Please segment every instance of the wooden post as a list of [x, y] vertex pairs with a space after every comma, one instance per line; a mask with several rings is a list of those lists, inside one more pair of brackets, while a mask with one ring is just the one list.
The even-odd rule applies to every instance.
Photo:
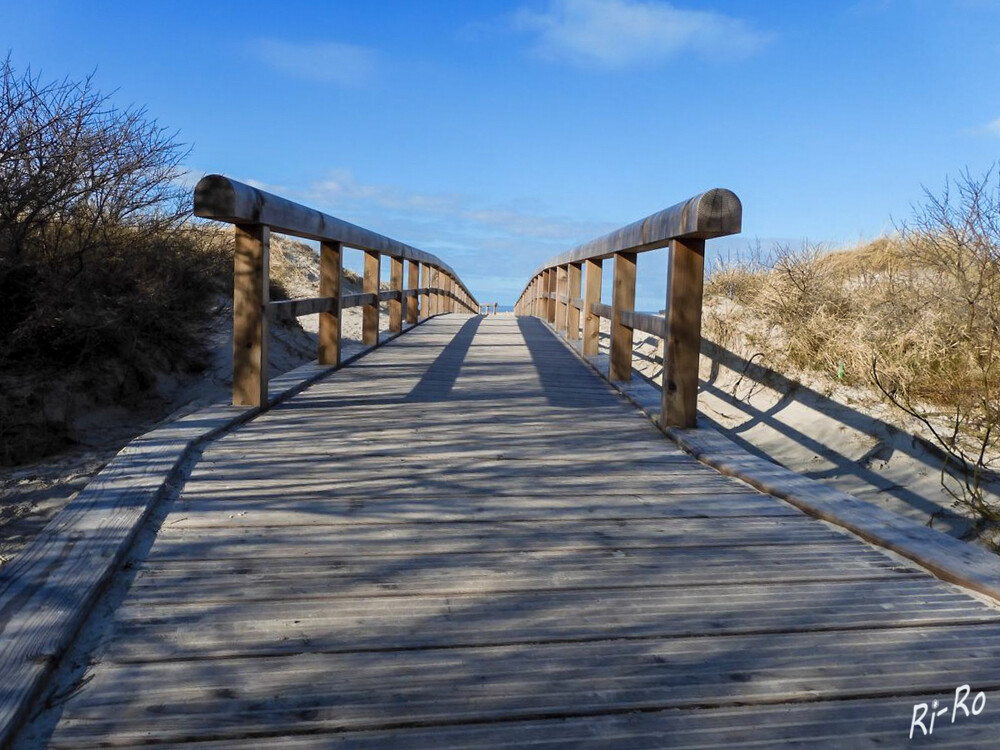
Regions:
[[363, 344], [370, 346], [377, 345], [379, 332], [379, 303], [378, 299], [380, 275], [380, 256], [378, 252], [364, 251], [364, 266], [363, 293], [375, 293], [374, 303], [363, 305], [363, 327], [362, 336]]
[[582, 263], [569, 263], [568, 268], [568, 277], [567, 292], [569, 299], [567, 317], [567, 338], [571, 341], [579, 340], [580, 330], [580, 307], [572, 301], [581, 297], [581, 277]]
[[561, 332], [565, 332], [566, 328], [568, 307], [564, 299], [567, 293], [568, 285], [568, 273], [565, 265], [561, 265], [556, 268], [556, 292], [559, 299], [556, 300], [556, 311], [555, 326], [557, 331]]
[[403, 284], [403, 262], [401, 258], [395, 257], [390, 257], [390, 290], [394, 292], [399, 292], [400, 296], [399, 299], [389, 299], [389, 331], [392, 333], [398, 333], [402, 331], [403, 314], [403, 300], [402, 296]]
[[319, 293], [321, 297], [334, 297], [333, 307], [328, 311], [320, 313], [319, 322], [318, 351], [318, 363], [325, 365], [339, 365], [341, 349], [341, 319], [342, 304], [341, 287], [342, 265], [342, 244], [338, 242], [322, 242], [320, 246], [320, 270]]
[[267, 310], [269, 303], [269, 227], [265, 225], [235, 225], [235, 232], [233, 318], [233, 405], [266, 407], [268, 385], [268, 323]]
[[[420, 319], [425, 319], [430, 316], [430, 293], [426, 291], [420, 293], [420, 299], [418, 313]], [[421, 267], [421, 288], [426, 289], [430, 287], [430, 266], [424, 263]]]
[[592, 311], [591, 304], [600, 304], [602, 288], [602, 259], [593, 260], [587, 259], [585, 263], [585, 291], [583, 308], [584, 316], [584, 326], [582, 347], [584, 356], [594, 356], [598, 354], [599, 346], [600, 316]]
[[432, 294], [431, 301], [431, 315], [435, 316], [441, 313], [441, 297], [439, 289], [440, 289], [441, 273], [439, 269], [433, 267], [431, 277], [431, 287], [435, 290]]
[[493, 303], [493, 313], [494, 317], [497, 313], [498, 309], [498, 303], [494, 302], [496, 303]]
[[621, 311], [634, 311], [636, 272], [636, 252], [619, 252], [614, 254], [613, 287], [613, 315], [611, 329], [610, 363], [609, 376], [610, 380], [626, 381], [631, 379], [631, 366], [633, 339], [633, 329], [622, 322]]
[[457, 311], [455, 296], [456, 283], [452, 276], [448, 275], [446, 286], [448, 293], [446, 310], [452, 313], [458, 312]]
[[672, 240], [670, 247], [666, 309], [666, 337], [664, 345], [664, 357], [661, 410], [661, 426], [690, 428], [696, 426], [698, 376], [701, 340], [701, 325], [705, 239]]
[[418, 299], [416, 291], [419, 286], [420, 263], [411, 259], [408, 263], [407, 284], [407, 289], [413, 292], [406, 300], [406, 322], [411, 325], [416, 324], [418, 320]]
[[545, 272], [547, 281], [546, 286], [548, 292], [550, 296], [547, 300], [546, 311], [546, 319], [551, 324], [555, 324], [556, 314], [556, 303], [555, 296], [557, 288], [557, 274], [555, 268], [550, 268]]

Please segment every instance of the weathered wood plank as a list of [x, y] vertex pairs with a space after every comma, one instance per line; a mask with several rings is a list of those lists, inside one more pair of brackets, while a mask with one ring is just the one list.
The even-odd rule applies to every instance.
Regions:
[[[211, 446], [188, 480], [116, 617], [115, 634], [90, 680], [70, 699], [54, 740], [57, 748], [147, 742], [290, 746], [318, 739], [321, 746], [472, 747], [538, 742], [538, 746], [634, 747], [647, 740], [627, 722], [661, 717], [644, 727], [664, 747], [712, 738], [774, 746], [818, 727], [815, 704], [881, 706], [889, 695], [948, 694], [962, 678], [988, 689], [1000, 673], [1000, 610], [747, 487], [718, 475], [681, 454], [579, 361], [538, 320], [441, 316]], [[860, 708], [860, 722], [878, 740], [902, 736], [912, 699], [890, 729]], [[758, 732], [758, 712], [776, 718]]]

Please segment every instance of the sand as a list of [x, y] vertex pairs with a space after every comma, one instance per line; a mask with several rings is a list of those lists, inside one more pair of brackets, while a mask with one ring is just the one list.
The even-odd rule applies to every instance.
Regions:
[[[970, 517], [955, 507], [952, 496], [942, 488], [943, 455], [924, 426], [883, 401], [873, 389], [851, 387], [798, 372], [794, 380], [709, 344], [703, 348], [700, 373], [699, 414], [700, 423], [718, 428], [747, 449], [796, 472], [957, 537], [966, 537], [973, 531]], [[660, 339], [637, 331], [634, 338], [633, 368], [659, 385], [661, 362]], [[601, 348], [607, 347], [609, 321], [602, 321]], [[1000, 502], [1000, 487], [995, 483], [986, 486], [991, 495]], [[985, 528], [980, 541], [990, 541], [993, 531]]]

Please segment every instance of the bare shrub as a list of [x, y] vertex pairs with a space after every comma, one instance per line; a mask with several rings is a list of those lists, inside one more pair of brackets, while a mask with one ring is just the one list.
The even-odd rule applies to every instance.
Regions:
[[892, 404], [922, 422], [947, 457], [941, 476], [942, 487], [979, 520], [1000, 521], [1000, 509], [991, 505], [983, 485], [996, 477], [1000, 451], [1000, 192], [991, 173], [980, 179], [965, 174], [939, 197], [929, 193], [910, 224], [901, 227], [896, 236], [884, 237], [846, 251], [827, 253], [820, 248], [777, 246], [766, 255], [756, 251], [747, 262], [713, 267], [707, 283], [706, 336], [731, 348], [740, 340], [745, 358], [758, 357], [769, 366], [780, 371], [823, 373], [847, 384], [874, 385]]
[[[966, 172], [937, 196], [925, 190], [925, 202], [910, 223], [902, 227], [901, 233], [914, 265], [910, 290], [915, 304], [910, 314], [929, 321], [930, 336], [907, 346], [893, 341], [875, 352], [872, 365], [872, 378], [889, 400], [925, 425], [957, 470], [958, 479], [943, 470], [942, 485], [956, 501], [983, 520], [1000, 521], [1000, 509], [989, 501], [983, 489], [984, 479], [997, 479], [997, 463], [1000, 459], [1000, 190], [992, 171], [979, 179]], [[924, 352], [918, 367], [904, 367], [915, 351]]]
[[108, 402], [149, 387], [157, 370], [196, 367], [202, 354], [197, 333], [221, 280], [228, 276], [231, 252], [218, 236], [185, 223], [187, 192], [179, 183], [184, 152], [174, 137], [139, 109], [118, 109], [87, 80], [44, 83], [29, 71], [18, 75], [8, 58], [0, 66], [0, 320], [0, 358], [6, 363], [0, 381], [0, 462], [15, 462], [35, 457], [64, 443], [68, 411], [64, 402]]

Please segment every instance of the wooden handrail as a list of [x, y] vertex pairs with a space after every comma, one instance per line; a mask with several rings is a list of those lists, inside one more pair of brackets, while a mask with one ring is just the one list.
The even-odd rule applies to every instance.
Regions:
[[[236, 239], [234, 259], [233, 404], [266, 408], [268, 372], [268, 320], [320, 313], [318, 363], [339, 366], [341, 353], [341, 310], [357, 306], [363, 307], [362, 340], [368, 346], [378, 346], [379, 301], [389, 302], [389, 333], [402, 332], [404, 319], [411, 325], [432, 315], [463, 310], [478, 312], [479, 303], [448, 265], [433, 255], [371, 231], [221, 175], [209, 175], [201, 179], [194, 190], [194, 215], [235, 224]], [[271, 231], [320, 241], [320, 288], [318, 297], [270, 302], [269, 295], [269, 248]], [[364, 253], [363, 293], [350, 295], [341, 294], [343, 247], [355, 247]], [[380, 290], [381, 257], [390, 259], [390, 289]], [[404, 260], [410, 267], [404, 287]]]
[[[697, 410], [697, 381], [701, 335], [701, 316], [705, 243], [706, 239], [739, 233], [742, 225], [742, 207], [737, 195], [726, 189], [713, 189], [582, 245], [547, 261], [536, 270], [515, 304], [515, 314], [540, 317], [573, 342], [580, 337], [582, 324], [582, 353], [586, 356], [597, 355], [601, 317], [611, 319], [609, 377], [613, 380], [630, 380], [633, 336], [635, 328], [665, 340], [660, 427], [695, 427]], [[665, 316], [634, 311], [637, 254], [666, 246], [670, 247]], [[601, 303], [603, 260], [613, 258], [613, 298], [611, 306]]]

